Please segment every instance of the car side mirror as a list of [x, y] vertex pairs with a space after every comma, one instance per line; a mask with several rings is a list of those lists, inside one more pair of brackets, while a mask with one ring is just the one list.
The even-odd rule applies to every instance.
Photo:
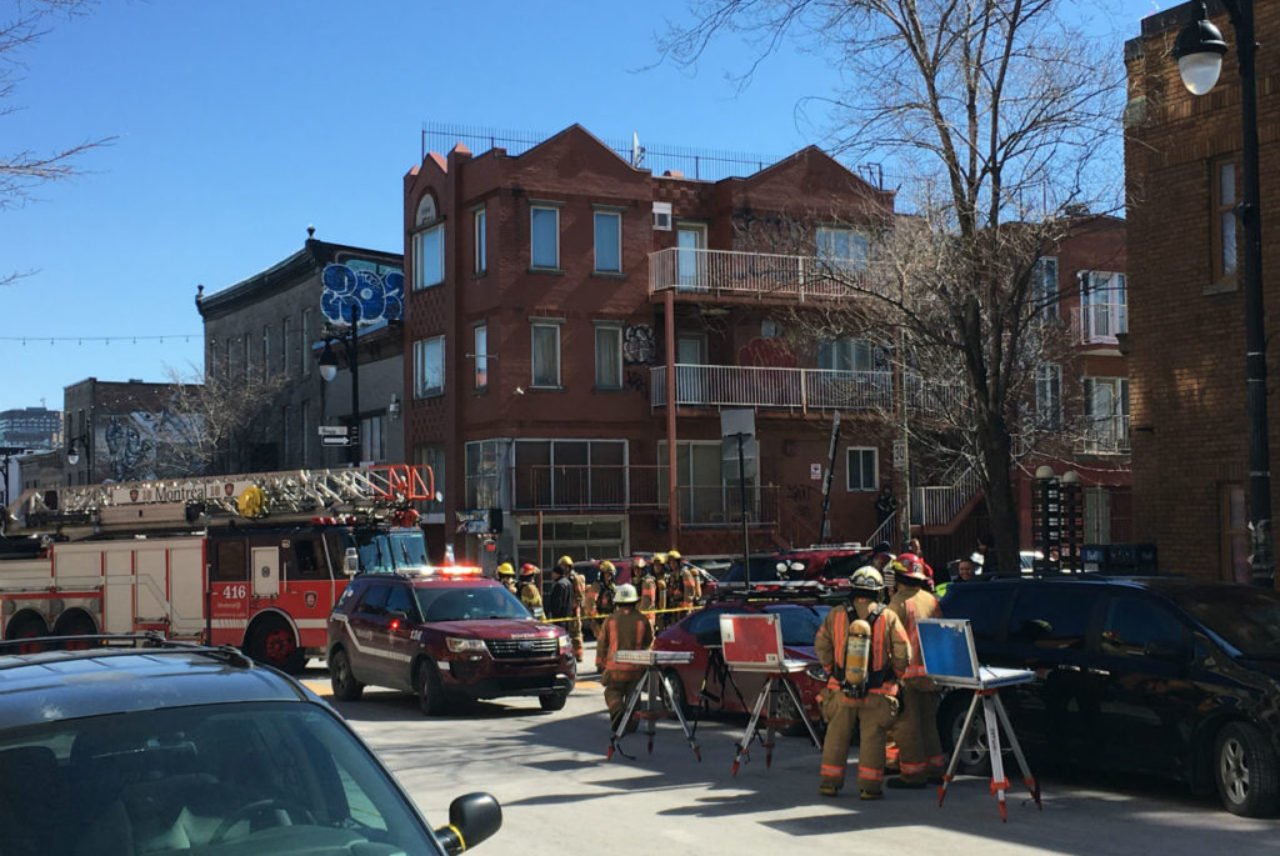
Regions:
[[451, 804], [449, 810], [449, 825], [435, 829], [436, 837], [450, 856], [456, 856], [493, 836], [502, 825], [502, 812], [499, 802], [489, 793], [478, 792], [457, 797]]
[[393, 610], [387, 613], [387, 617], [393, 621], [403, 623], [408, 621], [408, 613], [402, 610]]
[[353, 547], [347, 547], [344, 553], [344, 573], [348, 576], [354, 576], [358, 574], [360, 569], [359, 560], [359, 554], [357, 549]]

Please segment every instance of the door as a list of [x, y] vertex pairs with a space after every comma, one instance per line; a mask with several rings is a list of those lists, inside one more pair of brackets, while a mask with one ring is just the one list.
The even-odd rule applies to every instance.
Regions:
[[683, 224], [676, 227], [678, 252], [677, 263], [677, 275], [678, 289], [682, 291], [709, 291], [706, 258], [707, 231], [705, 225], [693, 224]]
[[133, 552], [129, 544], [116, 544], [104, 548], [105, 558], [104, 618], [102, 630], [106, 633], [134, 633], [134, 597]]
[[367, 587], [360, 599], [348, 613], [348, 653], [353, 673], [359, 682], [385, 686], [391, 677], [381, 647], [385, 635], [382, 629], [386, 622], [386, 604], [391, 586], [375, 583]]
[[403, 584], [392, 587], [387, 597], [385, 622], [383, 629], [387, 654], [388, 686], [406, 691], [413, 691], [410, 666], [419, 644], [412, 634], [419, 624], [418, 610], [412, 587]]
[[705, 406], [713, 402], [709, 399], [710, 387], [706, 362], [707, 344], [706, 337], [699, 333], [680, 333], [677, 338], [677, 380], [676, 403]]
[[253, 583], [253, 593], [255, 597], [264, 598], [273, 598], [278, 596], [280, 592], [279, 548], [275, 546], [268, 547], [253, 547], [251, 551], [251, 564]]

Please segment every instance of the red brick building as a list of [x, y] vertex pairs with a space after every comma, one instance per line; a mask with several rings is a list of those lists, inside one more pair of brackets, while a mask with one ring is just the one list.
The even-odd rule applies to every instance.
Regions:
[[[1208, 578], [1248, 579], [1247, 484], [1247, 429], [1245, 410], [1244, 298], [1237, 275], [1238, 231], [1233, 209], [1239, 200], [1241, 108], [1234, 32], [1218, 4], [1209, 3], [1212, 18], [1231, 44], [1218, 85], [1207, 95], [1194, 97], [1184, 88], [1170, 50], [1180, 28], [1192, 17], [1194, 4], [1188, 3], [1143, 19], [1141, 35], [1127, 43], [1125, 51], [1129, 92], [1125, 155], [1132, 267], [1131, 352], [1135, 537], [1158, 544], [1162, 570]], [[1275, 331], [1280, 265], [1280, 210], [1275, 203], [1280, 186], [1280, 63], [1275, 50], [1263, 49], [1257, 57], [1264, 279], [1269, 331]], [[1258, 3], [1256, 7], [1257, 41], [1264, 46], [1280, 40], [1280, 3]], [[1276, 461], [1277, 413], [1271, 405], [1271, 456]], [[1268, 362], [1273, 386], [1276, 367], [1274, 344]]]

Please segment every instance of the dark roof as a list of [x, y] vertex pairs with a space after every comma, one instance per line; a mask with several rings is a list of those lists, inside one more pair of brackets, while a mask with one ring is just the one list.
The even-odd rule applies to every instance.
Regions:
[[189, 705], [259, 701], [301, 702], [318, 699], [289, 677], [238, 658], [225, 657], [195, 649], [95, 650], [57, 651], [23, 655], [0, 656], [0, 723], [12, 727], [45, 722], [51, 718], [66, 719]]

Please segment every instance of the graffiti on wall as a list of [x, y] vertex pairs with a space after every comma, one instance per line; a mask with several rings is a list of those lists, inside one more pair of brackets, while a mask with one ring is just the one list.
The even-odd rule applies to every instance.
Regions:
[[628, 325], [625, 331], [623, 346], [623, 355], [625, 363], [647, 365], [653, 363], [656, 357], [656, 348], [651, 325]]
[[398, 270], [391, 270], [380, 273], [374, 270], [358, 269], [346, 264], [330, 263], [322, 272], [321, 310], [326, 320], [335, 325], [350, 325], [354, 311], [362, 324], [403, 319], [404, 299], [404, 274]]
[[99, 418], [95, 440], [94, 481], [133, 481], [169, 478], [187, 473], [188, 465], [179, 448], [199, 434], [198, 418], [193, 416], [178, 416], [170, 412], [135, 411], [107, 415]]

